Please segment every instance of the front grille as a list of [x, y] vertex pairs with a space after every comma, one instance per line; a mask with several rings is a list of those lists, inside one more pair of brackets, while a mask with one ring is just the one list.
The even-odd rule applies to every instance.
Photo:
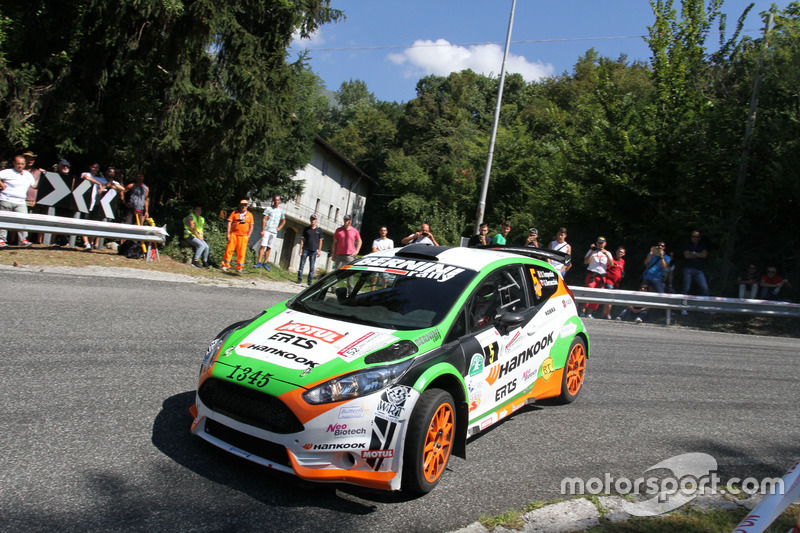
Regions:
[[200, 399], [209, 409], [243, 423], [275, 433], [286, 434], [299, 432], [304, 430], [304, 426], [292, 411], [278, 398], [237, 384], [215, 378], [209, 378], [203, 383], [198, 392]]
[[281, 445], [260, 439], [228, 427], [212, 419], [206, 419], [205, 428], [205, 432], [239, 449], [275, 463], [288, 467], [290, 467], [290, 461], [285, 447]]

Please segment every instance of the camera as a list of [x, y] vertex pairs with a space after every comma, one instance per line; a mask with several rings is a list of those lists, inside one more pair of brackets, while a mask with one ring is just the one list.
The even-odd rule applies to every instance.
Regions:
[[655, 256], [660, 256], [661, 254], [661, 247], [657, 245], [652, 247], [651, 246], [651, 251], [650, 253]]
[[424, 237], [428, 237], [431, 235], [427, 232], [423, 232], [420, 234]]

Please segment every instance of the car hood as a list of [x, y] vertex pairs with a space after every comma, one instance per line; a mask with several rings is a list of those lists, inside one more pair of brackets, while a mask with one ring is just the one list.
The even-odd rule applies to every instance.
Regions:
[[251, 326], [239, 331], [231, 346], [224, 355], [227, 364], [246, 364], [269, 373], [281, 381], [305, 387], [330, 377], [363, 368], [365, 356], [398, 340], [393, 334], [393, 330], [377, 328], [373, 326], [341, 321], [289, 309], [263, 322], [257, 319]]

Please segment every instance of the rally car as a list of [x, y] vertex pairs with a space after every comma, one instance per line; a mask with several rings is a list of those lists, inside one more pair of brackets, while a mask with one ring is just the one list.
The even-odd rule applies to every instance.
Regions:
[[569, 256], [543, 249], [498, 247], [493, 249], [450, 248], [417, 244], [367, 255], [327, 275], [302, 292], [254, 318], [228, 327], [211, 343], [202, 362], [191, 431], [202, 439], [250, 461], [313, 481], [349, 483], [374, 488], [425, 493], [433, 489], [441, 477], [452, 453], [465, 458], [466, 441], [536, 399], [555, 398], [566, 404], [576, 398], [583, 384], [589, 341], [570, 290], [546, 258], [569, 262]]

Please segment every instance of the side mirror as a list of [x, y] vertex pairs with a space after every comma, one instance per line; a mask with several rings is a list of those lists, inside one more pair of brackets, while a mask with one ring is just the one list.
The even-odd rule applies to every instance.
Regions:
[[521, 325], [525, 319], [523, 315], [516, 313], [507, 312], [502, 314], [497, 320], [498, 329], [502, 329], [503, 333]]

